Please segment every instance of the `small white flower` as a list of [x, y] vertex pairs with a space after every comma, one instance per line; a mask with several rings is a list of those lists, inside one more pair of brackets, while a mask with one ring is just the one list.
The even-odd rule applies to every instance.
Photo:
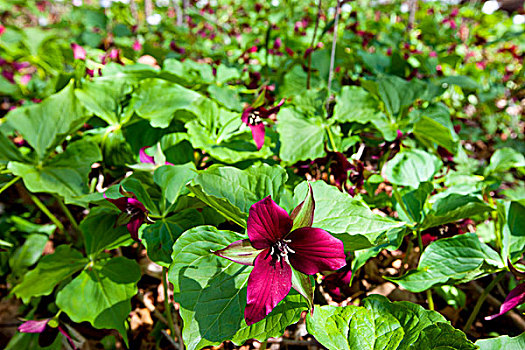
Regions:
[[516, 25], [520, 25], [525, 24], [525, 15], [518, 15], [520, 14], [513, 16], [513, 23]]
[[334, 7], [330, 7], [329, 9], [328, 7], [327, 13], [329, 17], [333, 17], [335, 13], [335, 9]]
[[409, 10], [409, 5], [406, 3], [402, 3], [400, 7], [401, 14], [402, 13], [407, 13]]
[[42, 26], [47, 26], [48, 24], [48, 19], [45, 17], [39, 17], [38, 20], [39, 25]]
[[102, 8], [109, 8], [111, 5], [111, 0], [100, 0], [99, 3]]
[[162, 17], [160, 14], [156, 13], [147, 17], [147, 23], [151, 25], [157, 25], [161, 22], [162, 18]]
[[156, 0], [156, 3], [157, 7], [165, 7], [169, 6], [170, 0]]
[[346, 3], [341, 6], [341, 11], [344, 13], [348, 13], [352, 12], [352, 5], [348, 3]]
[[82, 6], [83, 2], [83, 0], [73, 0], [72, 2], [73, 6], [80, 7], [78, 6]]
[[500, 6], [498, 2], [494, 0], [490, 0], [485, 2], [482, 8], [482, 12], [489, 15], [494, 13], [495, 11], [499, 9]]
[[272, 0], [271, 3], [272, 6], [277, 7], [280, 5], [280, 1], [278, 0]]

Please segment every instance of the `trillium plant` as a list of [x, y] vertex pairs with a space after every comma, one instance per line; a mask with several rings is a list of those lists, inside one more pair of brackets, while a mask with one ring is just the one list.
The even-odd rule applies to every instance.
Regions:
[[306, 275], [312, 275], [324, 271], [336, 270], [346, 265], [343, 243], [324, 230], [312, 227], [315, 204], [310, 184], [309, 186], [308, 197], [288, 215], [286, 211], [275, 203], [270, 196], [263, 199], [251, 206], [247, 223], [247, 232], [249, 239], [236, 241], [224, 249], [214, 252], [217, 255], [231, 260], [240, 264], [254, 266], [248, 280], [247, 297], [247, 304], [244, 312], [246, 323], [250, 325], [260, 321], [272, 311], [274, 307], [286, 297], [293, 287], [302, 292], [304, 286], [292, 284], [292, 268]]

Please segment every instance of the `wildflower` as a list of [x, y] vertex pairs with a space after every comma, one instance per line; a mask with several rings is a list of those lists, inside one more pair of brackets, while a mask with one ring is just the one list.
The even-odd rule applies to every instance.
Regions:
[[135, 42], [134, 42], [132, 47], [134, 51], [140, 51], [142, 48], [142, 44], [139, 42], [141, 41], [135, 40]]
[[520, 305], [525, 302], [525, 283], [521, 283], [513, 289], [510, 292], [507, 296], [505, 300], [502, 304], [498, 313], [497, 314], [485, 317], [485, 320], [491, 320], [504, 314], [509, 311], [515, 307]]
[[256, 145], [258, 150], [260, 150], [264, 144], [265, 132], [265, 126], [263, 120], [268, 118], [272, 115], [277, 114], [284, 103], [286, 99], [282, 99], [277, 105], [267, 109], [261, 106], [257, 107], [250, 106], [244, 109], [243, 113], [241, 118], [244, 123], [250, 127], [252, 134], [253, 139]]
[[71, 47], [73, 51], [73, 53], [74, 59], [85, 60], [86, 58], [86, 53], [85, 49], [81, 46], [75, 43], [71, 43]]
[[[139, 152], [139, 159], [141, 163], [145, 163], [156, 164], [153, 156], [149, 156], [145, 151], [147, 149], [151, 147], [142, 147]], [[165, 165], [173, 165], [173, 164], [169, 162], [165, 162]]]
[[324, 290], [331, 296], [334, 301], [339, 302], [343, 301], [344, 299], [345, 290], [348, 289], [352, 278], [352, 273], [348, 266], [328, 275], [323, 276], [322, 282]]
[[112, 199], [107, 197], [104, 192], [104, 198], [116, 206], [122, 213], [117, 220], [117, 225], [121, 225], [126, 224], [128, 230], [131, 236], [134, 240], [139, 242], [138, 235], [138, 231], [141, 225], [142, 225], [146, 218], [147, 211], [143, 204], [133, 196], [134, 197], [123, 197], [116, 199]]
[[254, 267], [248, 279], [247, 294], [247, 304], [245, 310], [245, 320], [248, 326], [264, 319], [280, 301], [284, 299], [292, 287], [292, 267], [303, 274], [312, 275], [322, 271], [331, 270], [336, 270], [346, 265], [343, 243], [324, 230], [312, 227], [315, 204], [310, 185], [309, 192], [305, 200], [288, 215], [286, 211], [275, 203], [269, 196], [252, 205], [250, 209], [247, 224], [247, 231], [249, 239], [235, 242], [214, 254], [244, 265], [253, 265]]
[[66, 331], [61, 327], [59, 322], [57, 327], [52, 327], [48, 324], [51, 320], [49, 317], [48, 319], [38, 320], [30, 320], [25, 322], [18, 327], [18, 331], [22, 333], [40, 333], [39, 340], [39, 346], [46, 347], [52, 344], [59, 332], [65, 336], [72, 348], [76, 350], [77, 348], [72, 339]]

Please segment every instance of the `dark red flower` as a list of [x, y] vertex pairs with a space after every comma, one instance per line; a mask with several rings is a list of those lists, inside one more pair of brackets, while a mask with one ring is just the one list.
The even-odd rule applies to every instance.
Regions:
[[352, 273], [350, 269], [346, 266], [339, 270], [334, 273], [324, 276], [323, 277], [323, 282], [322, 282], [324, 290], [331, 296], [334, 301], [339, 302], [344, 301], [345, 290], [349, 289], [349, 285], [351, 281], [352, 277]]
[[116, 199], [112, 199], [107, 197], [104, 192], [104, 198], [116, 206], [123, 213], [116, 222], [120, 225], [126, 224], [127, 228], [130, 233], [131, 237], [136, 241], [140, 242], [138, 235], [138, 231], [141, 225], [142, 225], [146, 218], [147, 211], [143, 204], [133, 196], [134, 197], [123, 197]]
[[242, 122], [249, 126], [251, 130], [253, 139], [256, 145], [258, 150], [260, 150], [264, 144], [265, 132], [265, 128], [264, 119], [270, 118], [270, 116], [279, 112], [280, 108], [284, 103], [286, 99], [282, 99], [277, 105], [267, 109], [261, 106], [255, 108], [251, 106], [246, 107], [241, 115]]
[[[39, 337], [39, 344], [44, 341], [47, 343], [40, 345], [43, 347], [49, 346], [55, 339], [59, 331], [65, 336], [72, 348], [76, 350], [77, 348], [69, 334], [61, 327], [59, 322], [58, 327], [51, 327], [47, 324], [52, 320], [50, 319], [44, 319], [42, 320], [30, 320], [25, 322], [18, 327], [18, 331], [22, 333], [38, 333], [42, 336]], [[46, 335], [51, 337], [48, 339], [44, 339]]]
[[525, 303], [525, 282], [517, 286], [512, 290], [510, 292], [507, 296], [505, 300], [502, 304], [498, 313], [497, 314], [485, 317], [485, 320], [491, 320], [504, 314], [509, 311], [515, 307]]
[[[253, 265], [254, 267], [248, 279], [247, 298], [247, 305], [245, 309], [245, 322], [250, 325], [260, 321], [266, 317], [280, 301], [284, 299], [292, 287], [292, 267], [299, 272], [309, 275], [328, 270], [336, 270], [346, 265], [343, 243], [324, 230], [312, 227], [314, 207], [313, 196], [309, 202], [308, 209], [304, 210], [305, 215], [299, 215], [303, 210], [304, 201], [292, 212], [291, 216], [268, 196], [250, 207], [247, 225], [247, 231], [249, 239], [235, 242], [224, 249], [214, 252], [217, 255], [245, 265]], [[243, 249], [242, 254], [234, 254], [239, 252], [239, 248]]]

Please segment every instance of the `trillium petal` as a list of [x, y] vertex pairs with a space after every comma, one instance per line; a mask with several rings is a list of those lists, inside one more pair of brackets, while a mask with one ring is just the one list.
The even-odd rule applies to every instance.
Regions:
[[251, 125], [249, 126], [251, 130], [253, 139], [256, 145], [258, 150], [260, 150], [264, 144], [265, 134], [265, 127], [263, 123], [262, 123], [255, 125]]
[[507, 296], [500, 308], [500, 312], [497, 314], [485, 317], [485, 320], [491, 320], [502, 315], [515, 307], [524, 303], [525, 301], [525, 283], [522, 283], [514, 288]]
[[254, 267], [248, 279], [247, 296], [247, 305], [245, 309], [245, 318], [247, 325], [251, 325], [264, 319], [280, 301], [284, 299], [291, 289], [292, 269], [285, 261], [278, 262], [269, 255], [269, 249], [266, 249], [258, 255], [255, 261]]
[[134, 198], [127, 198], [127, 203], [132, 206], [137, 208], [143, 212], [146, 212], [146, 209], [144, 205], [138, 200]]
[[145, 150], [150, 147], [142, 147], [139, 152], [139, 159], [141, 163], [148, 163], [155, 164], [154, 159], [154, 157], [150, 156], [145, 153]]
[[130, 220], [128, 224], [126, 225], [128, 230], [129, 231], [131, 236], [135, 241], [140, 242], [139, 238], [138, 237], [138, 231], [144, 220], [144, 217], [141, 215]]
[[337, 270], [346, 265], [343, 243], [341, 241], [322, 229], [306, 227], [292, 231], [287, 238], [292, 241], [288, 245], [293, 249], [295, 253], [289, 255], [289, 259], [292, 266], [297, 270], [306, 274], [311, 275], [322, 271], [331, 270]]
[[247, 222], [247, 231], [250, 241], [255, 249], [265, 249], [289, 233], [292, 227], [292, 221], [286, 211], [280, 207], [269, 196], [252, 205], [249, 211], [249, 216]]
[[105, 199], [116, 206], [119, 210], [123, 211], [126, 209], [128, 202], [128, 198], [126, 197], [121, 197], [116, 199], [108, 198], [105, 193], [103, 195]]
[[50, 319], [46, 319], [42, 320], [32, 320], [24, 322], [23, 324], [18, 327], [18, 331], [24, 333], [42, 333], [45, 329]]
[[214, 252], [212, 252], [216, 255], [230, 260], [243, 265], [253, 265], [256, 258], [263, 250], [258, 250], [253, 247], [248, 239], [239, 240], [232, 243], [225, 248]]

